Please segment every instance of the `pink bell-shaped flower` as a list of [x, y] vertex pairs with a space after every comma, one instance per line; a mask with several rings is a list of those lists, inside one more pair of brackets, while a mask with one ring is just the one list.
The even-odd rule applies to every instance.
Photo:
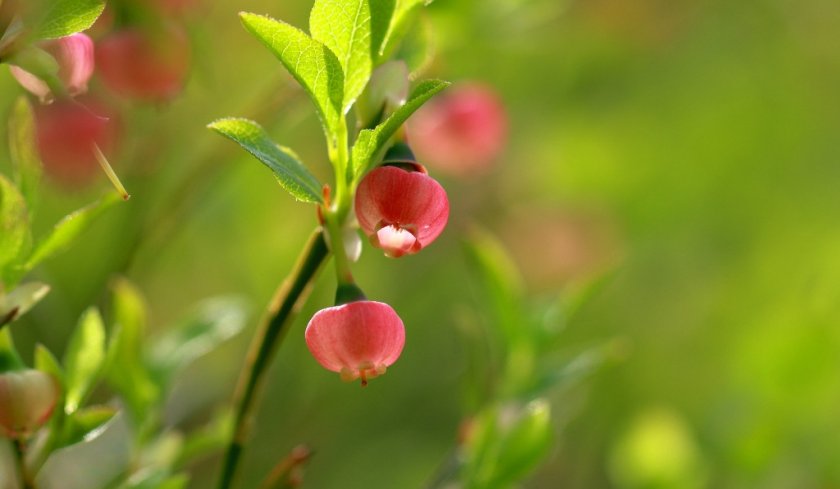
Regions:
[[119, 128], [106, 107], [92, 99], [87, 98], [82, 101], [66, 100], [59, 100], [52, 104], [36, 107], [35, 112], [37, 145], [46, 173], [56, 181], [71, 187], [75, 187], [88, 181], [99, 170], [93, 147], [97, 145], [106, 155], [112, 152], [117, 143]]
[[59, 391], [57, 383], [49, 374], [36, 370], [9, 371], [0, 375], [0, 428], [5, 436], [12, 438], [27, 436], [47, 421], [52, 413], [59, 396]]
[[[58, 77], [66, 89], [68, 94], [72, 96], [78, 95], [86, 92], [88, 82], [94, 72], [94, 43], [86, 34], [78, 33], [68, 36], [43, 42], [39, 46], [54, 57], [58, 65]], [[53, 95], [47, 83], [34, 75], [17, 66], [11, 65], [10, 70], [15, 79], [28, 91], [39, 98], [43, 104], [52, 99]]]
[[502, 103], [494, 91], [488, 87], [477, 84], [466, 84], [454, 87], [427, 103], [410, 118], [407, 124], [408, 137], [419, 157], [433, 167], [442, 171], [455, 175], [466, 175], [488, 168], [503, 149], [506, 143], [508, 128], [508, 120]]
[[[385, 254], [392, 258], [415, 253], [435, 240], [445, 228], [449, 213], [449, 202], [445, 191], [441, 185], [423, 171], [410, 171], [397, 166], [384, 166], [373, 170], [360, 182], [355, 199], [355, 211], [361, 228], [373, 245], [384, 250]], [[414, 168], [422, 169], [422, 166], [414, 164]]]
[[402, 321], [394, 310], [387, 304], [375, 301], [361, 300], [319, 310], [312, 318], [306, 328], [305, 337], [308, 348], [317, 361], [326, 369], [340, 373], [343, 380], [349, 381], [361, 378], [362, 386], [366, 385], [368, 380], [384, 374], [387, 368], [399, 358], [405, 342], [405, 329]]
[[150, 32], [134, 28], [127, 29], [112, 33], [99, 42], [96, 55], [98, 72], [106, 86], [118, 95], [131, 99], [155, 102], [169, 101], [182, 90], [189, 72], [191, 54], [188, 36], [182, 27], [176, 24], [167, 24], [158, 30]]

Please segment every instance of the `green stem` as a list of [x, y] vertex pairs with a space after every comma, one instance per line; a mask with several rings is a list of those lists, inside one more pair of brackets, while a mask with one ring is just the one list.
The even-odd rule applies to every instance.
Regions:
[[309, 240], [291, 273], [279, 288], [269, 306], [251, 345], [243, 370], [238, 382], [235, 397], [234, 432], [225, 454], [219, 489], [229, 489], [232, 485], [241, 455], [249, 436], [256, 401], [260, 396], [265, 380], [265, 374], [276, 350], [306, 299], [311, 288], [312, 283], [329, 252], [323, 237], [323, 231], [319, 228]]
[[13, 441], [14, 449], [19, 468], [20, 475], [20, 479], [22, 482], [22, 489], [36, 489], [35, 483], [29, 476], [26, 468], [25, 457], [26, 449], [24, 439], [18, 438]]

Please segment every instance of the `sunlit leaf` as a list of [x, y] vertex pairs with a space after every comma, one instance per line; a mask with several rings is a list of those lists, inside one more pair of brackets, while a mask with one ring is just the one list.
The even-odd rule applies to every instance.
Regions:
[[361, 131], [352, 150], [352, 159], [354, 175], [357, 180], [362, 177], [376, 163], [378, 158], [391, 138], [405, 121], [420, 107], [433, 96], [448, 86], [448, 82], [437, 80], [427, 80], [419, 84], [412, 92], [406, 104], [399, 108], [384, 121], [373, 129], [368, 129]]
[[465, 445], [465, 465], [462, 475], [464, 487], [474, 489], [489, 487], [505, 488], [524, 478], [546, 456], [553, 437], [551, 428], [549, 403], [543, 399], [538, 399], [523, 405], [514, 402], [502, 405], [489, 407], [477, 417]]
[[17, 268], [20, 257], [26, 253], [31, 243], [31, 238], [28, 213], [23, 197], [15, 186], [0, 173], [0, 281], [9, 284], [14, 281], [18, 272]]
[[417, 15], [423, 6], [430, 4], [433, 0], [397, 0], [396, 5], [385, 36], [380, 45], [378, 53], [378, 63], [387, 60], [390, 56], [398, 47], [416, 19]]
[[44, 346], [40, 344], [36, 344], [34, 352], [34, 365], [36, 369], [52, 375], [60, 384], [62, 393], [64, 392], [65, 379], [65, 375], [61, 366], [55, 356]]
[[372, 58], [376, 55], [388, 28], [394, 7], [394, 0], [316, 0], [310, 15], [310, 30], [312, 37], [327, 46], [336, 56], [343, 70], [344, 81], [343, 113], [347, 111], [365, 87], [371, 74], [372, 66]]
[[246, 119], [229, 118], [216, 121], [208, 125], [209, 128], [230, 139], [235, 142], [269, 168], [274, 174], [281, 186], [299, 201], [315, 203], [323, 203], [321, 192], [322, 186], [315, 176], [311, 174], [293, 151], [274, 143], [261, 126], [254, 122]]
[[36, 143], [35, 120], [31, 105], [25, 96], [20, 96], [14, 104], [9, 121], [9, 151], [15, 174], [15, 180], [27, 204], [30, 214], [34, 213], [42, 171], [42, 165]]
[[38, 282], [30, 282], [18, 286], [10, 292], [4, 295], [0, 290], [0, 327], [15, 320], [30, 310], [36, 304], [47, 295], [50, 289], [48, 285]]
[[61, 442], [61, 447], [81, 442], [87, 435], [96, 430], [113, 418], [117, 414], [117, 410], [113, 407], [100, 405], [82, 408], [65, 418], [64, 425], [63, 436]]
[[344, 75], [339, 60], [331, 50], [302, 31], [286, 23], [264, 16], [241, 12], [240, 16], [245, 28], [261, 41], [279, 60], [308, 93], [315, 104], [328, 138], [335, 133], [343, 113]]
[[60, 252], [73, 243], [84, 230], [104, 211], [116, 203], [123, 201], [117, 194], [109, 193], [98, 201], [88, 205], [66, 216], [57, 223], [49, 234], [37, 244], [24, 266], [24, 270], [30, 270], [46, 259]]
[[65, 354], [64, 361], [66, 372], [66, 389], [65, 412], [70, 413], [76, 411], [98, 379], [101, 368], [105, 359], [105, 328], [101, 317], [97, 309], [89, 308], [84, 312], [74, 333], [71, 338]]
[[62, 37], [85, 30], [92, 26], [104, 9], [105, 5], [105, 0], [50, 0], [45, 7], [39, 21], [33, 28], [35, 38], [42, 39], [49, 39]]

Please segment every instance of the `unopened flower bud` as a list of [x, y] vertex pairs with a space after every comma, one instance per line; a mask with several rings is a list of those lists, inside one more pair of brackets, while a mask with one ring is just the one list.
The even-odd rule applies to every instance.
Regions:
[[46, 422], [52, 413], [59, 396], [59, 389], [57, 383], [49, 374], [36, 370], [24, 370], [20, 371], [10, 371], [0, 375], [0, 428], [5, 436], [12, 438], [27, 436]]
[[[43, 42], [38, 45], [54, 57], [58, 65], [58, 77], [70, 96], [75, 96], [86, 92], [88, 82], [94, 72], [94, 47], [93, 42], [86, 34], [79, 33], [68, 36]], [[50, 101], [53, 97], [51, 90], [45, 81], [17, 66], [10, 66], [10, 70], [15, 79], [27, 90], [37, 97], [44, 103]]]
[[168, 24], [160, 30], [149, 32], [134, 28], [116, 32], [106, 37], [98, 44], [96, 57], [98, 70], [105, 85], [120, 96], [143, 101], [158, 102], [171, 100], [182, 90], [189, 72], [191, 52], [188, 38], [184, 29], [175, 24]]
[[340, 373], [343, 380], [348, 381], [360, 379], [363, 386], [371, 379], [385, 373], [386, 369], [400, 357], [405, 341], [405, 332], [403, 322], [389, 305], [375, 301], [361, 300], [319, 310], [310, 320], [305, 331], [305, 337], [308, 348], [317, 361], [326, 369]]
[[384, 166], [373, 170], [360, 182], [355, 199], [355, 209], [359, 225], [374, 246], [383, 249], [386, 255], [396, 257], [415, 253], [435, 240], [445, 228], [449, 213], [449, 203], [445, 190], [438, 182], [423, 172], [405, 169], [406, 163], [399, 166]]
[[417, 111], [409, 120], [407, 124], [408, 137], [419, 156], [431, 166], [454, 175], [464, 175], [487, 169], [503, 149], [506, 143], [508, 127], [507, 117], [503, 104], [492, 89], [478, 84], [469, 84], [454, 87], [430, 101]]

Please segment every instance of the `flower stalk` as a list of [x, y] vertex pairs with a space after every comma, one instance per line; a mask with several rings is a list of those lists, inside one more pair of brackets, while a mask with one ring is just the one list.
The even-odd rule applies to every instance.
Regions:
[[255, 407], [263, 389], [265, 381], [265, 374], [279, 345], [309, 294], [312, 284], [328, 255], [328, 251], [324, 237], [323, 231], [320, 227], [309, 239], [292, 271], [280, 287], [269, 305], [249, 350], [242, 373], [237, 385], [234, 402], [235, 406], [233, 435], [224, 455], [222, 474], [220, 478], [219, 489], [228, 489], [232, 486], [241, 455], [249, 436]]

